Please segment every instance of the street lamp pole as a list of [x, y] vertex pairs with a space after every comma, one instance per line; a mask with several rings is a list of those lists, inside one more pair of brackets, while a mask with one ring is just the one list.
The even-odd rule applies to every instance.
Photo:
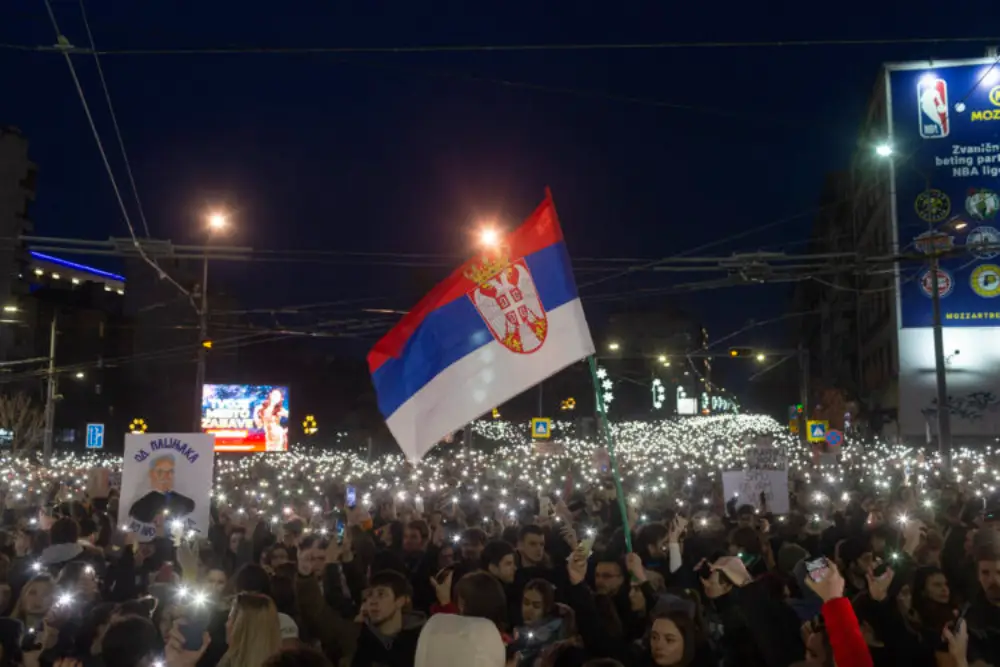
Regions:
[[53, 312], [50, 328], [50, 338], [46, 390], [46, 399], [44, 409], [43, 456], [46, 466], [50, 464], [53, 451], [55, 403], [57, 393], [56, 388], [55, 356], [56, 352], [57, 320], [57, 313]]
[[939, 255], [931, 237], [932, 251], [930, 266], [931, 278], [932, 320], [936, 378], [938, 430], [938, 439], [939, 451], [942, 457], [946, 471], [951, 471], [951, 429], [949, 404], [947, 396], [947, 386], [939, 287]]
[[208, 276], [208, 259], [207, 254], [203, 261], [199, 315], [199, 338], [197, 352], [196, 382], [194, 396], [195, 407], [194, 412], [194, 432], [201, 432], [201, 422], [200, 418], [205, 380], [206, 352], [205, 342], [207, 338], [207, 332], [208, 292], [207, 288]]
[[[201, 432], [201, 418], [200, 420], [206, 369], [206, 344], [208, 340], [208, 286], [209, 264], [207, 252], [203, 260], [200, 301], [198, 312], [199, 318], [199, 338], [197, 352], [196, 382], [194, 396], [194, 411], [193, 416], [194, 432]], [[229, 214], [217, 211], [208, 215], [207, 220], [209, 234], [225, 232], [229, 225]]]
[[[947, 472], [951, 471], [952, 445], [950, 415], [950, 408], [947, 393], [946, 362], [944, 352], [942, 319], [941, 315], [939, 273], [940, 255], [936, 242], [934, 224], [928, 222], [928, 241], [930, 245], [930, 259], [933, 343], [935, 362], [937, 415], [938, 427], [938, 448]], [[876, 152], [880, 157], [887, 158], [893, 156], [893, 147], [887, 143], [876, 147]], [[931, 190], [931, 180], [926, 173], [910, 165], [924, 180], [926, 189]]]

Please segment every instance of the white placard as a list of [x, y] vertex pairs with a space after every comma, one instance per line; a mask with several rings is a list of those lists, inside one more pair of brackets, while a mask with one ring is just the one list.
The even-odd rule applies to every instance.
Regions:
[[214, 436], [210, 434], [130, 434], [125, 437], [124, 460], [118, 521], [119, 525], [128, 525], [128, 530], [138, 533], [140, 541], [145, 542], [156, 538], [158, 525], [164, 525], [163, 535], [169, 538], [176, 529], [178, 520], [185, 532], [193, 530], [200, 536], [207, 536], [209, 525], [209, 511], [214, 461]]
[[724, 493], [727, 501], [736, 495], [738, 499], [737, 505], [748, 504], [760, 510], [760, 495], [764, 493], [768, 511], [775, 514], [787, 514], [790, 508], [789, 503], [787, 456], [782, 449], [773, 447], [770, 442], [762, 441], [746, 452], [747, 465], [744, 470], [723, 472], [723, 481]]

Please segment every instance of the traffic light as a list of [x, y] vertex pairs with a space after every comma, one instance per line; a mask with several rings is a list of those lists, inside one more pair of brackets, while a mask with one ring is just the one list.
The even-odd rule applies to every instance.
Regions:
[[741, 357], [748, 357], [753, 356], [753, 350], [750, 348], [737, 347], [729, 348], [729, 353], [730, 357], [734, 358]]
[[803, 404], [799, 403], [800, 404], [796, 404], [795, 409], [796, 407], [796, 414], [800, 415], [804, 413], [804, 408]]

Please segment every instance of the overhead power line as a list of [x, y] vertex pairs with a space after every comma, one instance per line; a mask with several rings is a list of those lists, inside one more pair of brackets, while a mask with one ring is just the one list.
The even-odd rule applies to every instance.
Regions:
[[84, 0], [78, 0], [83, 23], [91, 49], [94, 49], [94, 59], [99, 78], [117, 140], [126, 172], [146, 237], [150, 238], [150, 231], [139, 195], [122, 135], [99, 56], [96, 51], [96, 44], [90, 26], [85, 7]]
[[133, 243], [139, 256], [156, 271], [159, 276], [172, 284], [183, 294], [187, 297], [193, 308], [197, 309], [192, 294], [171, 277], [148, 256], [141, 246], [111, 166], [84, 92], [69, 52], [73, 48], [60, 30], [59, 25], [49, 0], [43, 0], [58, 42], [57, 46], [52, 48], [62, 52], [97, 146]]
[[[835, 47], [926, 44], [993, 43], [1000, 41], [1000, 37], [992, 36], [971, 37], [926, 37], [786, 40], [682, 41], [615, 43], [482, 44], [383, 46], [322, 46], [300, 47], [270, 46], [232, 46], [220, 47], [166, 48], [72, 49], [70, 53], [90, 55], [95, 52], [101, 56], [199, 55], [227, 55], [390, 54], [447, 53], [490, 52], [494, 53], [513, 52], [646, 51], [700, 49], [747, 49], [770, 48]], [[24, 51], [61, 51], [59, 46], [12, 44], [0, 44], [0, 48]]]

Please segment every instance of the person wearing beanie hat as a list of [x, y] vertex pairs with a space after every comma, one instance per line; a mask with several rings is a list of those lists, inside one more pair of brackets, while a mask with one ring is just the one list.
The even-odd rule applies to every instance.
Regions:
[[797, 563], [801, 561], [809, 558], [809, 552], [801, 546], [792, 542], [787, 542], [780, 547], [777, 557], [777, 567], [778, 573], [785, 577], [792, 577]]
[[851, 538], [840, 543], [839, 550], [839, 559], [844, 569], [843, 575], [846, 582], [844, 596], [850, 599], [859, 593], [867, 591], [867, 585], [866, 576], [874, 564], [872, 550], [868, 540], [861, 538]]
[[418, 640], [414, 667], [506, 667], [506, 654], [504, 644], [494, 623], [482, 618], [461, 616], [453, 614], [436, 614], [423, 627]]
[[792, 575], [802, 597], [788, 599], [787, 603], [795, 612], [799, 620], [803, 622], [810, 621], [820, 614], [823, 603], [822, 599], [814, 592], [809, 584], [809, 576], [806, 565], [809, 559], [808, 555], [794, 565]]

